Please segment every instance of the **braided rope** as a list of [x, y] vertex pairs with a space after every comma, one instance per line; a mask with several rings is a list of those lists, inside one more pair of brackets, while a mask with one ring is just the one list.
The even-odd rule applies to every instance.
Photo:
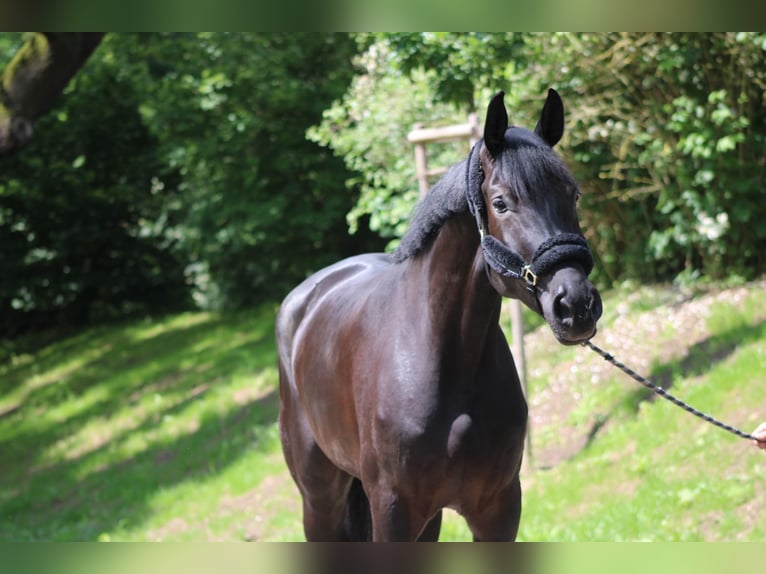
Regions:
[[605, 360], [619, 369], [644, 386], [688, 412], [706, 421], [739, 437], [751, 440], [757, 440], [754, 436], [718, 420], [696, 409], [669, 393], [664, 389], [640, 375], [619, 361], [612, 355], [608, 353], [589, 341], [585, 341], [582, 345], [589, 348], [600, 356]]

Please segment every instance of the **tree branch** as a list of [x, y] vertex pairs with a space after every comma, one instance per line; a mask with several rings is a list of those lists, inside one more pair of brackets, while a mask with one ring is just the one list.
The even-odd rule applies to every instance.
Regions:
[[35, 33], [31, 35], [6, 67], [0, 79], [0, 155], [10, 154], [29, 142], [32, 136], [34, 123], [52, 108], [69, 81], [87, 60], [102, 40], [104, 33]]

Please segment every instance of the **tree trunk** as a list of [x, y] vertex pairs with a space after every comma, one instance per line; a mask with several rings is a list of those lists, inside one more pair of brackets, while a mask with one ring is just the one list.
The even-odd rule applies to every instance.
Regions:
[[102, 40], [104, 33], [35, 33], [25, 42], [5, 69], [0, 80], [0, 155], [8, 154], [28, 143], [31, 138], [35, 121], [51, 109], [69, 81], [87, 60]]

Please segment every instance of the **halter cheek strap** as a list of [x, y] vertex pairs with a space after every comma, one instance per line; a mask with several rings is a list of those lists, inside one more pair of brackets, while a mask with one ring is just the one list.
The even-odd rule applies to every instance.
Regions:
[[528, 290], [535, 293], [538, 277], [548, 273], [563, 262], [576, 262], [582, 265], [587, 276], [595, 265], [587, 243], [582, 234], [564, 233], [548, 238], [537, 248], [530, 261], [526, 261], [523, 257], [486, 232], [484, 223], [485, 213], [485, 205], [481, 187], [484, 177], [478, 153], [475, 153], [481, 142], [480, 140], [472, 149], [469, 155], [466, 178], [466, 193], [469, 209], [476, 219], [485, 261], [494, 271], [503, 276], [524, 281]]

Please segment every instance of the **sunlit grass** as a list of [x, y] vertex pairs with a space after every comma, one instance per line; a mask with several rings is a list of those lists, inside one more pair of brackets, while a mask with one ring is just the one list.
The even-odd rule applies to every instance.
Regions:
[[[611, 423], [588, 448], [550, 470], [528, 473], [520, 538], [526, 540], [580, 541], [659, 540], [666, 541], [763, 540], [766, 532], [759, 517], [766, 507], [761, 477], [766, 464], [762, 453], [746, 442], [695, 418], [660, 398], [617, 411]], [[715, 304], [708, 321], [711, 337], [669, 368], [676, 371], [671, 391], [693, 405], [750, 431], [766, 417], [766, 300], [759, 289], [742, 301]], [[630, 380], [613, 382], [627, 399], [633, 391]], [[614, 390], [609, 390], [610, 400], [615, 401]]]
[[[276, 421], [278, 409], [276, 354], [273, 334], [274, 306], [235, 315], [192, 313], [92, 329], [22, 353], [0, 365], [0, 540], [303, 540], [299, 496], [283, 462]], [[527, 347], [530, 363], [546, 365], [529, 384], [532, 396], [545, 390], [552, 376], [562, 376], [580, 395], [564, 422], [568, 431], [585, 432], [600, 412], [607, 422], [588, 446], [544, 471], [533, 464], [522, 472], [524, 499], [519, 537], [523, 540], [763, 540], [766, 494], [760, 478], [766, 468], [762, 452], [660, 399], [648, 400], [647, 392], [615, 370], [593, 385], [587, 368], [598, 359], [582, 348], [544, 347]], [[750, 431], [766, 417], [766, 300], [762, 284], [737, 301], [719, 300], [706, 311], [707, 339], [681, 347], [681, 356], [651, 362], [651, 373], [672, 384], [671, 391], [695, 406]], [[641, 287], [651, 306], [632, 290], [606, 294], [603, 337], [619, 325], [609, 312], [620, 307], [620, 322], [646, 316], [676, 301], [677, 293]], [[444, 514], [441, 540], [472, 540], [464, 520], [450, 510]], [[540, 449], [563, 431], [554, 424], [532, 427], [533, 446]], [[653, 351], [680, 336], [675, 325], [657, 325]]]
[[[0, 406], [0, 446], [4, 455], [0, 467], [0, 539], [84, 540], [116, 536], [133, 539], [144, 539], [152, 524], [180, 516], [213, 514], [222, 490], [228, 489], [232, 476], [244, 476], [239, 488], [254, 488], [263, 477], [282, 467], [276, 428], [276, 357], [273, 338], [273, 306], [240, 315], [184, 314], [161, 320], [98, 329], [51, 344], [32, 356], [17, 358], [1, 367], [4, 392]], [[229, 467], [239, 467], [235, 475], [228, 474]], [[223, 532], [221, 538], [231, 538], [235, 534]]]

